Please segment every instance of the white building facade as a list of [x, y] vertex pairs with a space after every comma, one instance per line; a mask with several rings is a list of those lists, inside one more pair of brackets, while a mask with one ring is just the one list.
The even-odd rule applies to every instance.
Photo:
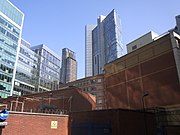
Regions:
[[139, 48], [140, 48], [154, 41], [155, 38], [158, 37], [158, 34], [154, 33], [156, 32], [151, 31], [147, 33], [133, 41], [128, 44], [127, 45], [127, 53], [129, 53], [138, 49]]

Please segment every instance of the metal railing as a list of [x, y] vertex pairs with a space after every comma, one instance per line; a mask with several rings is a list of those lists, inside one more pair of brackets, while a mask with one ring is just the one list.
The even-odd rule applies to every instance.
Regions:
[[68, 110], [56, 109], [25, 109], [22, 111], [20, 110], [22, 109], [18, 109], [16, 110], [11, 110], [9, 111], [15, 112], [23, 112], [36, 113], [51, 114], [61, 114], [64, 115], [62, 114], [67, 115], [70, 113]]

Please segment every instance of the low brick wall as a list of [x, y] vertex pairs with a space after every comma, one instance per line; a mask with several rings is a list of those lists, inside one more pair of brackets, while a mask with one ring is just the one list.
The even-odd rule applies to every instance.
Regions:
[[4, 127], [6, 128], [1, 128], [0, 133], [0, 135], [68, 135], [68, 122], [69, 116], [67, 115], [54, 115], [31, 113], [24, 113], [10, 112], [9, 118], [5, 121], [8, 122], [8, 125]]

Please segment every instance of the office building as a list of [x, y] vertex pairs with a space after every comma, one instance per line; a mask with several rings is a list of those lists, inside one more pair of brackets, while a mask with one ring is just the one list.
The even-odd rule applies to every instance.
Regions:
[[85, 77], [88, 77], [93, 75], [93, 70], [91, 69], [93, 69], [92, 65], [93, 66], [92, 51], [92, 30], [97, 26], [95, 25], [86, 25], [85, 28]]
[[175, 27], [167, 31], [171, 32], [175, 32], [180, 35], [180, 15], [177, 15], [176, 17], [175, 15], [176, 23]]
[[20, 47], [20, 42], [23, 24], [24, 16], [24, 14], [8, 0], [0, 0], [0, 96], [3, 98], [7, 98], [5, 97], [13, 95], [13, 89], [17, 63], [18, 55]]
[[39, 84], [37, 92], [39, 92], [55, 90], [58, 88], [60, 75], [60, 57], [46, 46], [44, 44], [40, 44], [42, 45], [39, 45], [31, 47], [31, 51], [32, 49], [38, 56], [39, 54], [38, 64], [39, 62], [38, 66], [39, 74], [39, 78], [38, 82]]
[[176, 26], [174, 30], [176, 32], [179, 34], [180, 34], [180, 15], [179, 15], [175, 17], [176, 19]]
[[13, 94], [18, 95], [23, 95], [30, 94], [34, 93], [38, 91], [38, 78], [39, 80], [38, 73], [38, 54], [37, 54], [33, 51], [30, 48], [30, 43], [29, 43], [23, 39], [21, 39], [21, 43], [20, 50], [18, 58], [18, 60], [16, 72], [14, 85], [14, 89]]
[[[92, 75], [96, 75], [101, 74], [104, 72], [104, 65], [124, 55], [125, 54], [124, 49], [121, 42], [121, 25], [119, 16], [114, 9], [106, 16], [99, 16], [97, 20], [97, 26], [92, 30], [92, 72], [93, 72]], [[87, 52], [90, 50], [89, 47], [85, 47], [87, 48], [86, 51]], [[86, 65], [90, 64], [88, 62], [90, 61], [85, 61]], [[86, 53], [86, 55], [91, 55], [91, 53]], [[86, 56], [86, 58], [89, 57], [91, 57], [91, 56]], [[89, 40], [88, 38], [85, 40]], [[90, 46], [90, 44], [87, 45]]]
[[158, 38], [158, 34], [154, 33], [156, 32], [151, 31], [149, 32], [133, 41], [128, 44], [127, 45], [127, 53], [129, 53], [133, 51], [138, 49], [139, 48], [144, 46], [154, 41], [157, 36]]
[[67, 83], [73, 81], [75, 81], [77, 78], [77, 63], [76, 59], [75, 52], [74, 52], [71, 50], [67, 48], [63, 48], [65, 49], [62, 49], [62, 57], [61, 72], [61, 78], [60, 76], [61, 83]]

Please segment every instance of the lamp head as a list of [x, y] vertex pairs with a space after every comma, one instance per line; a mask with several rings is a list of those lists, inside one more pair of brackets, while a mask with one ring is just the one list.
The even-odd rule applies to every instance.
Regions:
[[145, 97], [149, 95], [149, 94], [146, 90], [143, 95], [143, 97]]

